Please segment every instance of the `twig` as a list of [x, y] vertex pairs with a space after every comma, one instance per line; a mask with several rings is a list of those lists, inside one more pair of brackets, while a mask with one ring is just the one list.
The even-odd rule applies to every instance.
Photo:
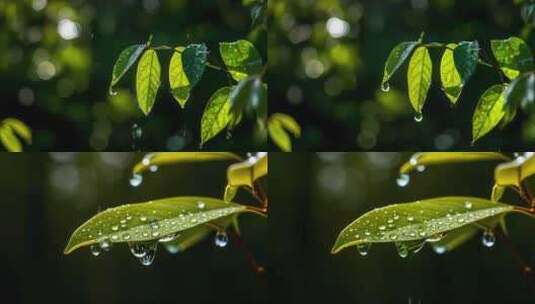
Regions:
[[246, 258], [252, 270], [256, 273], [259, 280], [263, 287], [267, 288], [268, 284], [265, 275], [265, 271], [264, 267], [258, 264], [254, 256], [238, 233], [234, 230], [230, 230], [231, 237], [236, 243], [244, 252]]

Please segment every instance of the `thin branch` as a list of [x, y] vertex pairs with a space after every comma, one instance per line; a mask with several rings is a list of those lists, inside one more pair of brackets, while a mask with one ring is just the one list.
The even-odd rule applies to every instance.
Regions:
[[265, 276], [265, 270], [263, 266], [259, 265], [256, 259], [247, 246], [243, 240], [237, 232], [233, 230], [230, 230], [231, 237], [235, 242], [244, 252], [246, 258], [252, 270], [256, 273], [259, 280], [263, 287], [266, 288], [268, 286], [266, 277]]

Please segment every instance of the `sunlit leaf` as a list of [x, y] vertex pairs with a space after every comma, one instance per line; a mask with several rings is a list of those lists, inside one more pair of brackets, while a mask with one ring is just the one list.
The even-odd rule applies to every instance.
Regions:
[[265, 152], [259, 152], [255, 155], [250, 157], [246, 160], [242, 162], [230, 165], [227, 171], [227, 175], [228, 185], [235, 187], [243, 186], [247, 186], [252, 188], [255, 181], [263, 176], [267, 175], [268, 169], [268, 154]]
[[301, 137], [301, 128], [297, 122], [290, 116], [286, 114], [280, 113], [275, 113], [269, 118], [268, 123], [268, 132], [270, 137], [273, 141], [282, 151], [286, 152], [290, 152], [292, 149], [292, 145], [290, 137], [287, 132], [291, 133], [296, 137]]
[[211, 97], [204, 110], [201, 120], [201, 143], [202, 145], [225, 129], [232, 119], [233, 114], [230, 110], [231, 103], [230, 102], [230, 93], [232, 89], [231, 87], [223, 87], [215, 92]]
[[405, 242], [426, 242], [436, 241], [444, 237], [447, 233], [459, 228], [502, 214], [514, 211], [514, 207], [512, 206], [474, 197], [443, 197], [408, 203], [391, 205], [368, 212], [347, 226], [339, 235], [331, 252], [336, 253], [347, 247], [374, 243], [397, 243], [399, 251], [399, 246], [404, 247]]
[[139, 44], [133, 45], [128, 47], [122, 51], [117, 60], [114, 66], [112, 74], [112, 79], [110, 84], [109, 89], [110, 94], [114, 95], [113, 88], [120, 80], [132, 66], [137, 60], [142, 53], [146, 48], [148, 44]]
[[407, 78], [408, 84], [409, 98], [414, 109], [417, 113], [421, 113], [426, 100], [431, 83], [432, 71], [432, 62], [428, 51], [426, 47], [419, 47], [414, 52], [409, 63]]
[[504, 94], [505, 101], [507, 108], [514, 110], [519, 107], [525, 108], [535, 103], [535, 73], [527, 73], [518, 77], [510, 83], [507, 89]]
[[112, 243], [129, 243], [154, 241], [202, 225], [209, 224], [214, 221], [231, 215], [250, 211], [246, 206], [206, 197], [176, 197], [135, 204], [129, 204], [109, 209], [99, 213], [80, 226], [71, 236], [63, 253], [68, 254], [78, 248], [105, 241]]
[[133, 174], [140, 174], [149, 170], [151, 166], [155, 166], [159, 167], [169, 165], [197, 162], [218, 161], [228, 160], [235, 161], [242, 161], [241, 157], [233, 153], [227, 152], [160, 152], [156, 153], [151, 153], [146, 155], [141, 162], [137, 163], [133, 168]]
[[227, 185], [225, 189], [224, 196], [224, 200], [227, 201], [232, 201], [236, 195], [239, 188], [240, 187], [235, 186]]
[[456, 68], [453, 56], [453, 51], [458, 45], [454, 43], [452, 43], [447, 45], [441, 60], [440, 72], [442, 87], [444, 92], [452, 104], [456, 104], [459, 97], [460, 97], [462, 90], [462, 82], [461, 77], [459, 73]]
[[158, 90], [160, 86], [161, 68], [157, 54], [155, 50], [149, 49], [142, 56], [138, 64], [136, 80], [136, 88], [138, 103], [140, 108], [146, 116], [149, 114], [154, 104]]
[[12, 129], [6, 125], [2, 125], [1, 127], [0, 125], [0, 140], [8, 152], [22, 152], [22, 145], [19, 140], [15, 135]]
[[418, 166], [425, 166], [445, 164], [484, 161], [509, 161], [510, 159], [504, 154], [496, 152], [423, 152], [421, 153], [417, 153], [412, 156], [410, 160], [403, 164], [400, 170], [400, 174], [406, 174], [417, 169]]
[[477, 41], [465, 41], [458, 44], [453, 53], [456, 68], [459, 73], [461, 77], [463, 87], [471, 77], [475, 71], [479, 60], [479, 45]]
[[473, 138], [471, 142], [475, 142], [496, 127], [505, 115], [505, 102], [504, 93], [507, 87], [505, 84], [499, 84], [491, 87], [482, 95], [476, 107], [472, 120], [472, 134]]
[[513, 37], [503, 40], [492, 40], [491, 45], [492, 51], [501, 69], [506, 76], [507, 77], [512, 80], [516, 78], [522, 73], [533, 70], [534, 68], [533, 56], [529, 47], [524, 40], [517, 37]]
[[241, 81], [251, 76], [260, 74], [262, 70], [262, 59], [258, 51], [251, 42], [244, 40], [240, 40], [233, 42], [224, 42], [220, 43], [220, 54], [229, 72], [236, 81]]
[[32, 134], [30, 128], [23, 122], [17, 119], [13, 118], [8, 118], [4, 120], [3, 119], [2, 124], [5, 126], [11, 128], [14, 133], [21, 138], [27, 143], [30, 144], [32, 141]]
[[418, 41], [412, 41], [408, 42], [403, 42], [394, 47], [390, 53], [387, 60], [385, 64], [382, 85], [384, 87], [388, 86], [388, 82], [394, 74], [408, 58], [411, 54], [416, 46], [418, 45]]
[[527, 178], [535, 174], [535, 158], [533, 152], [527, 152], [524, 156], [518, 157], [514, 160], [510, 162], [498, 165], [495, 170], [495, 181], [496, 185], [503, 186], [509, 186], [520, 187], [521, 183]]
[[494, 185], [492, 189], [491, 196], [491, 200], [496, 201], [502, 200], [501, 199], [502, 197], [506, 188], [506, 187], [499, 185]]
[[183, 109], [190, 95], [191, 86], [187, 76], [184, 70], [182, 57], [182, 53], [185, 48], [183, 47], [177, 47], [175, 52], [173, 52], [169, 66], [169, 79], [171, 92], [173, 96]]

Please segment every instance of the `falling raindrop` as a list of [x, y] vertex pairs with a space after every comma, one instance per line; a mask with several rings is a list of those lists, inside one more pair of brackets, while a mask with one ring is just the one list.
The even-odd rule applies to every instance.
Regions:
[[362, 256], [366, 256], [368, 253], [371, 246], [371, 243], [362, 243], [357, 245], [357, 249], [358, 253]]
[[482, 243], [484, 246], [489, 248], [494, 246], [496, 239], [496, 238], [492, 231], [491, 230], [487, 230], [483, 233], [482, 238]]
[[133, 174], [129, 181], [130, 185], [133, 187], [137, 187], [141, 184], [143, 180], [143, 176], [140, 174]]
[[217, 247], [226, 247], [229, 241], [229, 239], [225, 231], [218, 231], [215, 236], [214, 241], [214, 242]]
[[154, 243], [147, 243], [146, 245], [146, 249], [147, 247], [146, 253], [143, 257], [139, 258], [140, 263], [145, 266], [150, 266], [153, 262], [154, 261], [157, 250], [157, 242], [152, 242]]
[[381, 89], [384, 92], [389, 92], [390, 90], [390, 84], [388, 82], [384, 82], [383, 84], [382, 82]]
[[407, 174], [402, 174], [397, 178], [396, 182], [399, 187], [405, 187], [409, 184], [410, 180], [410, 176]]
[[92, 255], [94, 256], [98, 256], [100, 255], [102, 251], [101, 252], [101, 247], [99, 245], [95, 244], [94, 244], [90, 246], [90, 250]]
[[416, 114], [415, 112], [414, 119], [417, 122], [421, 122], [423, 119], [423, 114], [421, 112], [417, 112]]

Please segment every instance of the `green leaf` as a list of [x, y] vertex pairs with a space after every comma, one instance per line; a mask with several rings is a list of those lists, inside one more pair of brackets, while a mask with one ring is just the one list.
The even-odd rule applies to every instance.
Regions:
[[524, 40], [517, 37], [513, 37], [503, 40], [491, 40], [491, 49], [501, 69], [506, 76], [507, 77], [512, 80], [516, 78], [522, 73], [533, 70], [534, 68], [533, 56], [529, 47]]
[[251, 26], [255, 26], [255, 25], [263, 23], [265, 19], [266, 3], [258, 3], [251, 6], [250, 10], [251, 22]]
[[238, 163], [230, 165], [227, 171], [227, 175], [228, 185], [234, 187], [246, 186], [252, 188], [255, 181], [260, 178], [267, 175], [268, 171], [268, 154], [265, 152], [258, 152], [257, 154], [250, 157], [245, 161]]
[[160, 86], [160, 78], [161, 68], [156, 51], [149, 48], [142, 56], [138, 64], [137, 71], [136, 87], [138, 103], [145, 116], [149, 114], [154, 104], [158, 90]]
[[230, 93], [232, 89], [231, 87], [223, 87], [215, 92], [211, 97], [206, 106], [201, 119], [201, 145], [205, 143], [225, 129], [232, 119], [232, 113], [230, 110], [231, 103], [230, 102]]
[[473, 143], [488, 133], [497, 126], [504, 116], [505, 114], [505, 98], [504, 93], [507, 87], [505, 84], [499, 84], [491, 87], [482, 95], [476, 107], [472, 120], [472, 129]]
[[10, 127], [6, 125], [2, 125], [0, 128], [0, 140], [5, 147], [7, 151], [12, 152], [22, 152], [22, 146], [19, 139], [16, 137], [13, 131]]
[[4, 120], [1, 123], [7, 127], [11, 128], [14, 133], [18, 136], [22, 138], [26, 143], [30, 144], [32, 141], [32, 134], [30, 128], [23, 122], [17, 119], [13, 118], [8, 118]]
[[453, 53], [456, 68], [459, 73], [461, 77], [462, 83], [461, 87], [465, 85], [471, 77], [475, 71], [479, 60], [479, 45], [477, 41], [467, 42], [469, 41], [465, 41], [460, 43], [455, 49]]
[[507, 89], [504, 94], [505, 102], [508, 109], [515, 110], [519, 107], [526, 108], [531, 105], [535, 104], [535, 73], [527, 73], [518, 77], [510, 83]]
[[414, 41], [408, 42], [403, 42], [394, 47], [390, 53], [385, 64], [382, 85], [385, 89], [388, 85], [389, 87], [388, 82], [394, 74], [408, 58], [419, 43], [420, 42]]
[[190, 94], [191, 86], [183, 67], [182, 54], [185, 48], [183, 47], [177, 47], [171, 58], [169, 69], [169, 79], [171, 92], [176, 101], [178, 102], [181, 108], [184, 108], [187, 101], [188, 101]]
[[134, 45], [128, 47], [122, 51], [114, 65], [112, 75], [112, 79], [109, 88], [109, 93], [114, 96], [113, 88], [120, 80], [137, 60], [142, 53], [146, 48], [148, 44], [138, 44]]
[[301, 128], [297, 122], [290, 116], [286, 114], [280, 113], [274, 113], [268, 121], [268, 132], [270, 137], [273, 141], [282, 151], [287, 152], [292, 151], [292, 144], [289, 136], [287, 131], [291, 133], [296, 137], [301, 137]]
[[186, 163], [200, 162], [233, 160], [231, 161], [242, 161], [241, 157], [233, 153], [227, 152], [159, 152], [155, 153], [150, 153], [145, 156], [142, 161], [136, 164], [133, 168], [133, 174], [140, 174], [149, 170], [151, 166], [156, 166], [158, 167]]
[[225, 201], [232, 201], [236, 195], [239, 188], [239, 187], [228, 185], [227, 185], [225, 189], [224, 198]]
[[407, 174], [415, 170], [419, 166], [441, 165], [442, 164], [458, 163], [482, 161], [508, 161], [511, 159], [503, 154], [496, 152], [424, 152], [420, 153], [415, 153], [410, 159], [410, 160], [403, 164], [400, 169], [400, 174]]
[[235, 116], [237, 115], [245, 110], [250, 111], [256, 111], [260, 117], [261, 116], [265, 115], [267, 103], [267, 91], [265, 86], [258, 77], [251, 77], [240, 81], [236, 86], [234, 86], [230, 92], [230, 96], [231, 110]]
[[365, 214], [346, 227], [339, 235], [332, 250], [333, 255], [346, 247], [376, 243], [386, 243], [393, 242], [397, 243], [398, 250], [406, 246], [408, 242], [420, 242], [422, 246], [424, 242], [436, 241], [443, 238], [448, 233], [456, 229], [502, 214], [514, 211], [514, 207], [512, 206], [474, 197], [443, 197], [408, 203], [391, 205], [373, 210]]
[[455, 65], [453, 54], [453, 50], [457, 47], [457, 44], [453, 43], [447, 45], [447, 47], [442, 57], [441, 62], [440, 73], [443, 90], [449, 100], [452, 104], [456, 104], [461, 94], [462, 90], [462, 82], [461, 77]]
[[109, 209], [99, 213], [80, 226], [71, 236], [64, 251], [67, 255], [78, 248], [105, 241], [112, 243], [130, 243], [156, 241], [162, 238], [202, 225], [210, 224], [216, 220], [232, 215], [250, 211], [245, 206], [207, 197], [177, 197], [151, 201], [145, 203], [129, 204]]
[[518, 157], [513, 161], [506, 163], [498, 165], [495, 170], [495, 184], [501, 186], [506, 186], [521, 187], [522, 181], [531, 176], [535, 174], [535, 157], [533, 152], [527, 152], [524, 156]]
[[431, 83], [432, 71], [432, 62], [428, 51], [426, 47], [419, 47], [414, 52], [409, 63], [409, 65], [407, 77], [409, 94], [409, 98], [414, 109], [417, 113], [421, 113], [426, 100]]
[[262, 70], [262, 59], [259, 53], [251, 42], [244, 40], [239, 40], [235, 42], [224, 42], [220, 43], [220, 51], [223, 61], [232, 77], [237, 81], [243, 80], [251, 76], [260, 74]]
[[192, 88], [198, 84], [202, 77], [204, 73], [207, 61], [207, 56], [209, 52], [205, 44], [192, 44], [187, 46], [184, 50], [182, 54], [183, 64], [183, 68], [186, 75]]

